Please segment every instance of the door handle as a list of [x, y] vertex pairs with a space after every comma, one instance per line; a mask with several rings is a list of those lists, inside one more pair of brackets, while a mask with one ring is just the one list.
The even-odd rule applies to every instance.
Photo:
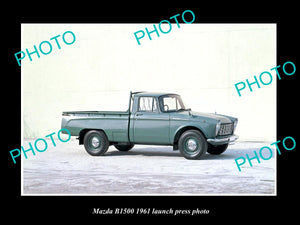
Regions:
[[136, 116], [142, 116], [144, 114], [140, 113], [136, 113]]

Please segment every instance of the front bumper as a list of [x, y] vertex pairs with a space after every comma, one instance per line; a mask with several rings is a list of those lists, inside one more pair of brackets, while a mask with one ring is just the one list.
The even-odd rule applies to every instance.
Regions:
[[235, 142], [239, 137], [238, 135], [233, 135], [225, 138], [221, 138], [207, 139], [207, 142], [213, 145], [231, 144], [234, 144]]

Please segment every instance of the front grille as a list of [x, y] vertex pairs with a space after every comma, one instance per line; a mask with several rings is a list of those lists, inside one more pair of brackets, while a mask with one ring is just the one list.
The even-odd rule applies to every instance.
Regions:
[[229, 135], [233, 133], [233, 123], [229, 123], [231, 124], [221, 124], [220, 131], [219, 129], [218, 135]]

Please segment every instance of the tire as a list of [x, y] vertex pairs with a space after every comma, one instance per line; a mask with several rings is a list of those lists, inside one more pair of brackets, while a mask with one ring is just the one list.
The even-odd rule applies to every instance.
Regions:
[[228, 144], [218, 145], [213, 145], [209, 144], [208, 147], [208, 148], [207, 152], [213, 155], [217, 155], [221, 154], [226, 151], [227, 147], [228, 149]]
[[196, 130], [189, 130], [187, 131], [186, 131], [180, 136], [178, 144], [179, 149], [182, 155], [187, 159], [199, 159], [206, 154], [208, 146], [208, 144], [202, 133]]
[[84, 146], [87, 153], [93, 156], [100, 156], [104, 154], [108, 149], [109, 145], [109, 142], [106, 135], [103, 131], [91, 130], [87, 132], [84, 137]]
[[134, 144], [124, 145], [120, 145], [116, 144], [114, 145], [117, 150], [122, 151], [127, 151], [131, 150], [134, 146]]

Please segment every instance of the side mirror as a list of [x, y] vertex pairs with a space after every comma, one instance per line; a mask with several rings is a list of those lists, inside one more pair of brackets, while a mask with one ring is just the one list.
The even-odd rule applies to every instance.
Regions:
[[164, 111], [168, 111], [169, 110], [169, 106], [168, 105], [164, 105]]

